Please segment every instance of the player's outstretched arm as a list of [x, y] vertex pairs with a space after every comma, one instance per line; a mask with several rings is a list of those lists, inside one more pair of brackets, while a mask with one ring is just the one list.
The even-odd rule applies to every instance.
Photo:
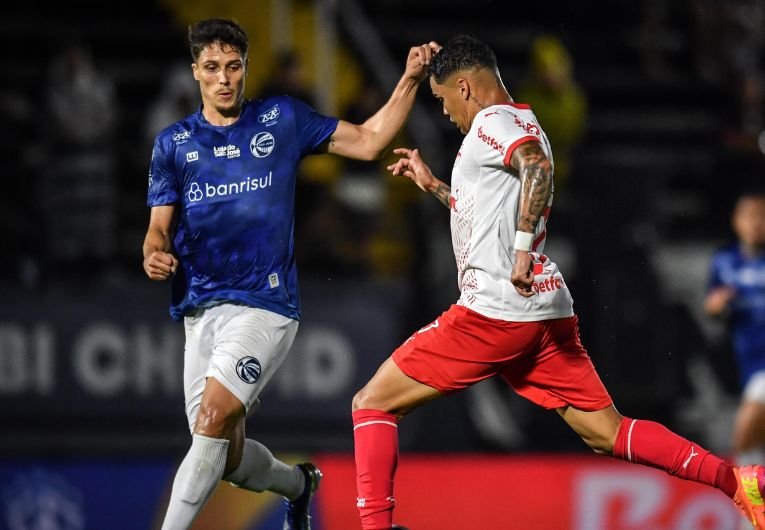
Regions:
[[326, 146], [327, 152], [360, 160], [375, 160], [383, 157], [389, 145], [405, 124], [413, 105], [420, 82], [425, 79], [432, 56], [440, 50], [441, 46], [433, 42], [410, 48], [405, 71], [386, 104], [362, 124], [358, 125], [341, 120]]
[[148, 277], [153, 280], [164, 280], [175, 273], [178, 263], [177, 258], [171, 253], [172, 245], [172, 233], [175, 217], [176, 206], [172, 205], [164, 205], [151, 208], [149, 225], [143, 246], [143, 267]]
[[402, 175], [410, 179], [419, 187], [424, 191], [432, 194], [443, 204], [448, 208], [451, 208], [451, 200], [450, 187], [433, 175], [429, 167], [425, 164], [420, 155], [418, 149], [411, 150], [406, 148], [398, 148], [394, 150], [395, 154], [401, 155], [400, 161], [386, 167], [394, 175]]
[[536, 141], [530, 141], [522, 144], [515, 149], [511, 158], [511, 166], [517, 170], [521, 181], [521, 193], [519, 199], [519, 219], [517, 229], [515, 246], [516, 250], [515, 261], [511, 277], [511, 281], [519, 294], [525, 297], [533, 296], [532, 284], [533, 278], [531, 258], [529, 252], [534, 233], [551, 196], [553, 183], [552, 164], [542, 149], [541, 144]]

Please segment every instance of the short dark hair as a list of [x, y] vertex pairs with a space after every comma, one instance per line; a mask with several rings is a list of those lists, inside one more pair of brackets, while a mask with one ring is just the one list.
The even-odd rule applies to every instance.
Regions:
[[213, 18], [200, 21], [188, 27], [188, 41], [192, 58], [195, 63], [200, 54], [205, 47], [217, 42], [222, 45], [226, 45], [236, 49], [245, 59], [248, 51], [248, 38], [246, 33], [241, 26], [231, 20], [217, 18]]
[[479, 67], [486, 67], [494, 73], [497, 69], [497, 62], [495, 54], [487, 44], [472, 36], [462, 34], [448, 41], [434, 57], [430, 63], [429, 73], [439, 85], [454, 72]]

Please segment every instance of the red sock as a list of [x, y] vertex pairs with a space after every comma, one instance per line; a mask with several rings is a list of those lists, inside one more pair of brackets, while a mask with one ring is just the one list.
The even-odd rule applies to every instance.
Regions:
[[397, 420], [394, 415], [378, 410], [363, 409], [353, 412], [353, 416], [358, 499], [357, 504], [364, 530], [391, 529], [394, 504], [393, 491], [394, 477], [398, 461], [398, 439]]
[[614, 446], [613, 454], [617, 458], [661, 469], [672, 475], [685, 479], [703, 483], [718, 488], [731, 498], [735, 495], [737, 484], [731, 466], [721, 459], [698, 445], [679, 436], [658, 423], [644, 420], [636, 420], [624, 417], [622, 421]]

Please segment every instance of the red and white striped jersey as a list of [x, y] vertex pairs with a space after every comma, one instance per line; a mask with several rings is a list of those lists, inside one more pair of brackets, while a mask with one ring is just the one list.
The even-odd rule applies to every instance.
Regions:
[[557, 265], [543, 254], [547, 220], [552, 202], [552, 195], [538, 224], [532, 248], [535, 265], [534, 297], [525, 298], [518, 294], [510, 280], [515, 255], [514, 244], [521, 187], [520, 179], [509, 163], [515, 148], [528, 141], [539, 141], [547, 157], [553, 161], [549, 142], [528, 105], [503, 104], [488, 107], [476, 115], [456, 157], [451, 178], [451, 231], [458, 272], [458, 284], [461, 294], [458, 303], [488, 317], [512, 321], [536, 321], [573, 316], [573, 301]]

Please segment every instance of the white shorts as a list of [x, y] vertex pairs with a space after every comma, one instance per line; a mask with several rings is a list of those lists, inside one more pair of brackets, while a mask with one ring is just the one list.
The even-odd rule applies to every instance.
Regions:
[[765, 371], [758, 371], [751, 376], [746, 384], [743, 393], [743, 399], [746, 401], [752, 401], [765, 404]]
[[186, 340], [184, 362], [184, 388], [187, 418], [192, 432], [196, 421], [207, 378], [212, 376], [243, 403], [247, 414], [257, 401], [260, 393], [282, 363], [292, 344], [298, 328], [298, 321], [266, 310], [235, 304], [227, 303], [199, 310], [184, 319]]

